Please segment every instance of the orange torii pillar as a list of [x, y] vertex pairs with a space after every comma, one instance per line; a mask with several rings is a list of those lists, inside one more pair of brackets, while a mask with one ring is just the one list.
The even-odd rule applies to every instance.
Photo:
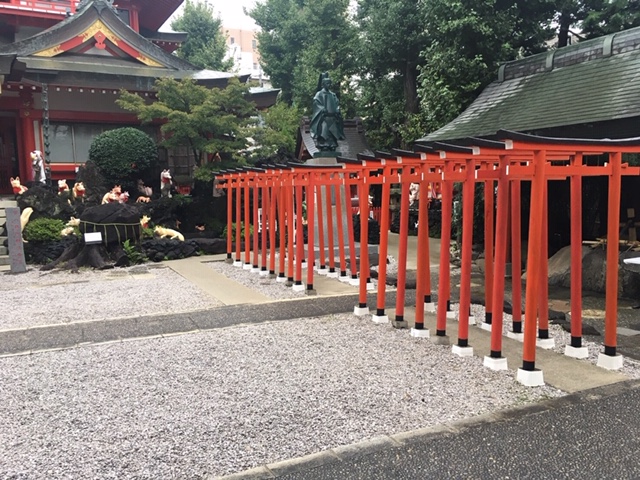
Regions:
[[463, 186], [462, 199], [463, 204], [462, 209], [462, 237], [461, 270], [459, 312], [458, 340], [457, 344], [452, 346], [452, 352], [457, 355], [463, 357], [473, 356], [473, 348], [469, 344], [468, 338], [470, 318], [471, 275], [473, 233], [473, 223], [475, 195], [475, 159], [469, 157], [465, 162], [465, 178]]
[[[571, 337], [570, 344], [565, 346], [565, 355], [576, 358], [583, 359], [588, 358], [588, 348], [582, 345], [582, 214], [578, 215], [572, 214], [570, 219], [571, 225]], [[582, 213], [582, 175], [575, 174], [570, 176], [570, 202], [572, 211], [577, 211]], [[581, 167], [583, 163], [583, 155], [579, 152], [571, 158], [571, 164], [575, 167]]]
[[282, 283], [287, 282], [286, 269], [287, 235], [287, 224], [290, 223], [287, 218], [288, 214], [288, 198], [287, 194], [288, 190], [285, 186], [281, 178], [276, 180], [278, 187], [278, 230], [279, 250], [278, 275], [276, 281]]
[[236, 215], [235, 230], [236, 252], [236, 257], [233, 265], [237, 267], [242, 267], [241, 248], [243, 240], [241, 235], [242, 221], [242, 199], [244, 191], [241, 171], [237, 171], [236, 176], [237, 187], [236, 190]]
[[515, 178], [511, 182], [511, 238], [512, 246], [511, 250], [512, 254], [512, 331], [507, 333], [507, 337], [523, 341], [522, 324], [522, 288], [521, 284], [522, 278], [521, 227], [521, 180]]
[[233, 211], [233, 176], [227, 173], [226, 170], [221, 170], [216, 177], [219, 181], [217, 188], [223, 188], [227, 190], [227, 223], [226, 263], [233, 263], [232, 255], [233, 251], [233, 228], [232, 230], [233, 223], [232, 219]]
[[428, 199], [427, 201], [428, 190], [427, 186], [429, 180], [425, 180], [424, 165], [421, 174], [421, 180], [419, 193], [418, 228], [418, 242], [416, 284], [416, 298], [414, 326], [411, 330], [410, 335], [414, 337], [423, 338], [429, 338], [430, 334], [429, 330], [424, 328], [425, 296], [427, 289], [427, 283], [430, 283], [430, 274], [429, 255], [420, 251], [423, 246], [428, 245], [429, 239], [428, 232]]
[[383, 324], [389, 322], [389, 318], [385, 311], [386, 297], [386, 264], [388, 249], [389, 219], [389, 210], [387, 207], [390, 203], [390, 188], [392, 179], [398, 177], [397, 170], [397, 156], [384, 152], [376, 152], [376, 156], [363, 155], [359, 154], [357, 158], [366, 162], [378, 163], [381, 168], [382, 172], [376, 176], [368, 177], [372, 184], [382, 184], [382, 197], [381, 202], [382, 208], [380, 222], [380, 234], [378, 272], [378, 284], [376, 302], [376, 312], [372, 317], [373, 323]]
[[[268, 188], [270, 198], [269, 203], [269, 255], [268, 278], [276, 278], [275, 266], [276, 260], [276, 232], [278, 227], [277, 210], [282, 208], [281, 204], [278, 201], [280, 189], [275, 178], [275, 173], [272, 169], [270, 172], [271, 175], [269, 179]], [[263, 269], [266, 269], [266, 265], [263, 265]]]
[[396, 314], [392, 324], [395, 328], [407, 328], [408, 324], [404, 316], [406, 284], [407, 251], [409, 222], [409, 195], [410, 197], [409, 188], [411, 183], [420, 183], [421, 177], [421, 169], [420, 165], [426, 157], [424, 154], [410, 151], [394, 150], [393, 152], [397, 155], [398, 163], [400, 167], [397, 172], [398, 176], [398, 181], [401, 185], [399, 234], [397, 283], [396, 300]]
[[296, 172], [292, 170], [293, 183], [295, 194], [295, 221], [296, 225], [295, 246], [295, 254], [294, 259], [295, 263], [293, 291], [304, 291], [305, 288], [302, 282], [302, 276], [303, 262], [307, 266], [304, 260], [304, 241], [303, 218], [303, 198], [304, 190], [301, 176]]
[[[325, 203], [327, 215], [327, 241], [328, 261], [329, 269], [326, 275], [330, 278], [338, 278], [339, 274], [335, 266], [335, 253], [334, 230], [333, 224], [335, 218], [338, 225], [342, 223], [342, 216], [334, 216], [332, 213], [332, 197], [331, 192], [338, 190], [338, 182], [340, 179], [338, 172], [328, 172], [325, 179], [323, 179], [323, 184], [325, 188]], [[342, 237], [339, 237], [337, 241], [344, 248]]]
[[[491, 340], [490, 355], [484, 357], [484, 365], [494, 370], [507, 370], [507, 359], [502, 356], [503, 316], [504, 294], [506, 261], [509, 196], [509, 182], [507, 176], [507, 158], [501, 157], [497, 168], [498, 174], [497, 185], [498, 191], [495, 236], [495, 255], [493, 267], [493, 279], [492, 298], [493, 312], [491, 326]], [[491, 224], [488, 229], [493, 230]]]
[[251, 199], [250, 195], [251, 191], [251, 183], [248, 172], [247, 174], [246, 170], [242, 177], [244, 186], [244, 255], [244, 260], [243, 269], [247, 270], [251, 270], [251, 228], [250, 215]]
[[491, 179], [484, 182], [484, 210], [485, 234], [484, 238], [485, 246], [485, 318], [484, 322], [480, 323], [481, 327], [489, 330], [492, 323], [493, 307], [493, 270], [494, 248], [494, 181]]
[[[258, 178], [258, 173], [252, 169], [252, 190], [253, 222], [252, 220], [253, 228], [253, 262], [250, 271], [253, 273], [260, 273], [259, 262], [260, 253], [259, 236], [261, 227], [260, 223], [259, 214], [260, 189], [258, 186], [259, 183]], [[262, 211], [263, 217], [265, 213], [263, 205]], [[265, 232], [264, 225], [262, 226], [262, 231]]]
[[294, 267], [295, 222], [295, 213], [294, 209], [295, 201], [295, 189], [293, 183], [293, 175], [290, 171], [286, 171], [283, 174], [286, 191], [285, 190], [286, 203], [287, 239], [287, 277], [286, 286], [293, 286], [294, 282]]

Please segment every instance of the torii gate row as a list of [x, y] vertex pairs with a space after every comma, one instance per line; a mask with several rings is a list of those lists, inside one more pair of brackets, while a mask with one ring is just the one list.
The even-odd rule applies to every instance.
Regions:
[[[543, 191], [536, 194], [546, 198], [546, 181], [553, 179], [565, 179], [570, 176], [574, 185], [584, 176], [607, 175], [614, 178], [615, 156], [606, 167], [589, 167], [582, 164], [583, 154], [616, 154], [621, 175], [638, 175], [638, 168], [630, 168], [620, 163], [621, 153], [638, 151], [637, 139], [598, 142], [577, 140], [552, 139], [517, 135], [510, 132], [499, 132], [506, 142], [492, 142], [475, 139], [469, 140], [483, 146], [471, 148], [433, 143], [426, 151], [437, 151], [440, 157], [450, 159], [456, 154], [466, 157], [471, 166], [465, 169], [460, 167], [461, 178], [450, 172], [456, 168], [444, 168], [442, 179], [443, 191], [442, 239], [450, 238], [449, 210], [452, 191], [446, 187], [457, 181], [465, 182], [465, 197], [463, 217], [463, 272], [461, 284], [461, 324], [458, 351], [466, 350], [467, 305], [470, 289], [471, 239], [473, 215], [473, 184], [472, 180], [491, 178], [491, 189], [486, 189], [493, 198], [493, 181], [498, 179], [498, 216], [496, 246], [496, 274], [493, 278], [493, 296], [489, 295], [495, 305], [502, 305], [504, 300], [504, 276], [506, 251], [509, 181], [518, 203], [512, 211], [514, 231], [514, 250], [520, 252], [519, 211], [519, 182], [523, 179], [543, 178]], [[527, 333], [520, 376], [524, 383], [530, 383], [528, 372], [535, 372], [535, 324], [536, 312], [540, 314], [539, 336], [542, 341], [548, 339], [547, 280], [547, 233], [542, 230], [538, 240], [529, 242], [529, 271], [536, 252], [542, 253], [540, 261], [533, 264], [542, 266], [539, 285], [529, 276], [527, 312], [533, 326]], [[506, 368], [506, 359], [501, 359], [502, 312], [500, 310], [497, 325], [493, 328], [491, 356], [485, 359], [485, 364], [492, 368]], [[581, 272], [581, 206], [574, 201], [578, 214], [573, 216], [574, 247], [572, 272]], [[441, 247], [439, 298], [448, 298], [448, 286], [449, 242], [443, 241]], [[605, 353], [599, 364], [608, 365], [607, 355], [616, 357], [610, 341], [615, 342], [615, 308], [614, 313], [607, 316], [607, 330], [614, 333], [605, 336]], [[572, 325], [572, 345], [567, 348], [567, 354], [575, 357], [575, 350], [581, 348], [581, 316], [574, 313]], [[484, 160], [495, 161], [490, 158], [496, 156], [498, 162], [491, 171], [476, 172], [472, 163], [488, 154]], [[440, 301], [438, 311], [437, 336], [445, 336], [446, 310]], [[572, 303], [573, 312], [580, 311], [581, 280], [573, 283], [573, 289], [578, 292]], [[615, 211], [619, 211], [619, 190], [618, 186], [618, 207], [610, 206], [610, 224], [615, 235], [618, 231]], [[543, 163], [562, 161], [571, 162], [568, 166], [551, 164], [541, 174], [535, 165], [541, 158]], [[543, 201], [543, 207], [536, 212], [545, 224], [547, 207]], [[416, 326], [421, 324], [420, 301], [416, 304]], [[615, 277], [617, 281], [617, 256], [614, 261], [608, 261], [608, 265], [615, 267]], [[514, 328], [517, 335], [521, 329], [521, 321], [515, 321]], [[616, 247], [608, 251], [617, 254], [618, 239], [610, 243]], [[381, 239], [381, 259], [386, 235], [385, 230]], [[381, 313], [379, 304], [374, 320], [378, 319]], [[427, 245], [421, 237], [419, 229], [419, 245]], [[423, 278], [419, 262], [418, 280]], [[517, 271], [517, 282], [519, 287], [521, 273]], [[530, 294], [535, 290], [539, 291], [537, 298]], [[520, 140], [520, 145], [515, 145], [513, 139]], [[493, 230], [493, 221], [486, 224]], [[417, 281], [418, 298], [421, 289]], [[379, 288], [384, 288], [384, 282], [380, 281]], [[454, 162], [448, 160], [447, 165], [451, 167]], [[383, 205], [387, 198], [383, 192]], [[520, 297], [517, 302], [519, 316]], [[516, 260], [520, 265], [519, 253]], [[607, 295], [609, 305], [611, 295]]]
[[[604, 353], [600, 355], [598, 364], [606, 368], [621, 368], [622, 358], [616, 354], [616, 343], [619, 222], [621, 175], [640, 175], [640, 168], [622, 164], [621, 153], [634, 153], [640, 150], [640, 139], [606, 140], [563, 139], [525, 135], [501, 130], [495, 135], [504, 142], [496, 143], [469, 139], [463, 143], [475, 145], [467, 154], [470, 159], [496, 148], [505, 160], [498, 168], [498, 199], [493, 290], [493, 306], [502, 305], [507, 231], [509, 182], [511, 183], [512, 201], [512, 216], [513, 265], [520, 266], [519, 205], [519, 184], [522, 179], [532, 179], [531, 207], [525, 312], [526, 316], [523, 355], [523, 366], [517, 374], [524, 384], [542, 384], [542, 372], [535, 370], [535, 336], [536, 312], [540, 315], [539, 337], [543, 340], [548, 339], [547, 280], [546, 183], [551, 179], [571, 178], [572, 284], [572, 321], [571, 344], [566, 350], [567, 355], [584, 358], [588, 352], [581, 345], [581, 213], [581, 180], [583, 176], [605, 175], [609, 177], [606, 314]], [[461, 328], [465, 311], [463, 305], [466, 286], [464, 267], [470, 264], [471, 256], [470, 244], [473, 193], [467, 181], [463, 188], [463, 231], [461, 299]], [[501, 311], [498, 325], [493, 325], [491, 357], [496, 359], [494, 366], [500, 365]], [[603, 167], [583, 165], [583, 156], [609, 154], [610, 161]], [[533, 152], [533, 160], [526, 165], [508, 160], [513, 154]], [[516, 298], [515, 286], [520, 284], [519, 269], [514, 267], [514, 314], [521, 300]], [[517, 334], [521, 325], [514, 317], [514, 330]], [[563, 166], [555, 162], [563, 156], [568, 157]], [[430, 148], [447, 148], [433, 143]], [[485, 222], [486, 227], [492, 228], [491, 224]]]
[[[470, 271], [473, 200], [473, 186], [476, 181], [490, 181], [492, 189], [485, 189], [485, 196], [493, 200], [493, 181], [498, 180], [498, 210], [496, 230], [496, 273], [488, 284], [493, 286], [493, 295], [487, 294], [495, 305], [503, 305], [504, 275], [504, 263], [506, 247], [506, 228], [508, 213], [508, 195], [510, 181], [513, 200], [512, 217], [512, 235], [515, 265], [521, 265], [518, 256], [520, 250], [519, 215], [519, 184], [522, 179], [539, 180], [533, 184], [543, 186], [532, 189], [532, 200], [541, 196], [544, 205], [544, 187], [548, 179], [563, 179], [571, 175], [572, 185], [580, 184], [575, 180], [587, 175], [607, 175], [616, 179], [616, 157], [620, 166], [617, 175], [637, 175], [639, 170], [623, 166], [620, 161], [621, 153], [638, 151], [638, 142], [634, 139], [619, 141], [595, 141], [552, 139], [517, 135], [510, 132], [499, 132], [499, 138], [507, 139], [503, 142], [492, 142], [476, 139], [468, 139], [473, 148], [438, 144], [418, 148], [428, 151], [420, 153], [396, 151], [396, 161], [388, 154], [379, 156], [388, 158], [362, 158], [354, 165], [336, 167], [351, 173], [333, 177], [336, 184], [359, 184], [361, 198], [368, 198], [368, 183], [376, 183], [381, 177], [383, 185], [383, 204], [387, 204], [384, 184], [401, 183], [403, 187], [403, 198], [407, 198], [408, 184], [419, 180], [423, 182], [443, 182], [443, 238], [450, 238], [450, 212], [452, 192], [449, 188], [456, 182], [464, 182], [463, 198], [471, 201], [463, 201], [463, 238], [460, 325], [458, 348], [459, 354], [469, 348], [464, 330], [468, 325], [468, 300], [470, 285]], [[532, 209], [531, 225], [540, 224], [540, 229], [530, 228], [529, 254], [526, 313], [529, 320], [526, 324], [522, 373], [535, 372], [535, 319], [539, 305], [545, 305], [540, 310], [541, 320], [546, 316], [546, 279], [540, 275], [541, 270], [533, 271], [531, 263], [546, 248], [547, 240], [541, 233], [546, 209]], [[368, 202], [361, 202], [361, 245], [363, 253], [360, 264], [360, 298], [356, 313], [364, 314], [366, 307], [366, 286], [368, 282], [367, 233]], [[582, 157], [584, 153], [593, 154], [611, 153], [612, 158], [607, 167], [589, 167], [582, 165]], [[615, 317], [608, 314], [605, 344], [605, 356], [615, 356]], [[500, 311], [499, 324], [494, 326], [492, 336], [491, 359], [501, 360], [501, 349], [502, 311]], [[378, 302], [375, 320], [384, 320], [384, 260], [381, 264], [380, 280], [378, 286]], [[427, 268], [419, 261], [417, 298], [421, 300], [424, 289], [424, 280], [429, 278], [428, 255], [419, 255], [418, 260], [426, 258]], [[419, 245], [426, 245], [428, 222], [426, 207], [419, 212]], [[579, 348], [580, 337], [581, 319], [575, 312], [572, 316], [572, 348]], [[383, 210], [380, 258], [386, 258], [386, 240], [388, 228], [388, 211]], [[445, 302], [439, 302], [437, 336], [445, 337], [446, 317]], [[439, 298], [448, 298], [449, 278], [448, 269], [446, 275], [442, 275], [439, 287]], [[614, 233], [617, 237], [617, 215], [611, 215], [611, 211], [619, 211], [619, 180], [617, 210], [610, 204], [609, 228], [614, 223]], [[441, 268], [449, 264], [449, 241], [441, 249]], [[416, 331], [421, 330], [420, 306], [424, 307], [424, 302], [416, 301]], [[542, 169], [538, 165], [558, 160], [571, 161], [569, 166], [549, 165]], [[572, 276], [581, 268], [580, 254], [577, 258], [573, 255]], [[299, 173], [316, 171], [317, 167], [295, 165]], [[401, 212], [401, 232], [406, 232], [406, 220], [402, 229], [406, 202], [403, 200]], [[543, 340], [548, 335], [548, 324], [543, 326], [541, 321], [539, 334]], [[310, 174], [311, 183], [322, 186], [326, 181]], [[608, 261], [608, 279], [612, 264], [615, 270], [617, 285], [617, 261]], [[572, 311], [579, 307], [580, 293], [572, 300]], [[514, 308], [514, 330], [516, 334], [522, 323], [517, 321]], [[308, 288], [313, 285], [313, 274], [310, 268], [308, 274]], [[572, 227], [580, 221], [581, 215], [572, 215]], [[514, 306], [520, 306], [520, 301], [516, 301], [516, 282], [514, 277]], [[295, 183], [296, 176], [302, 181], [305, 176], [292, 175], [291, 186]], [[397, 309], [396, 320], [402, 321], [401, 309]], [[607, 295], [607, 311], [609, 312], [611, 302], [608, 290]], [[486, 221], [487, 229], [493, 231], [493, 222]], [[523, 383], [532, 383], [531, 379], [519, 373], [524, 379]], [[532, 295], [534, 290], [542, 292], [539, 299]], [[406, 254], [406, 244], [403, 250], [401, 241], [400, 257]], [[546, 254], [541, 261], [542, 267], [546, 270]], [[405, 286], [399, 271], [399, 286]], [[581, 282], [576, 282], [572, 289], [581, 288]], [[406, 261], [399, 258], [401, 271]], [[576, 231], [579, 245], [581, 228]], [[514, 275], [520, 276], [519, 269], [514, 269]], [[608, 255], [618, 253], [609, 248]], [[426, 189], [424, 184], [420, 190], [426, 194]], [[535, 284], [535, 278], [541, 278], [541, 282]], [[412, 173], [402, 175], [403, 169]], [[337, 166], [320, 166], [324, 169]], [[398, 292], [398, 299], [405, 297]], [[311, 224], [309, 229], [313, 236], [313, 229]], [[487, 248], [492, 253], [492, 244]], [[572, 187], [572, 198], [576, 197]], [[311, 209], [314, 202], [308, 202]], [[300, 249], [302, 242], [296, 242]], [[298, 273], [296, 283], [301, 277]], [[617, 245], [617, 240], [611, 244]], [[497, 362], [494, 367], [503, 362]]]

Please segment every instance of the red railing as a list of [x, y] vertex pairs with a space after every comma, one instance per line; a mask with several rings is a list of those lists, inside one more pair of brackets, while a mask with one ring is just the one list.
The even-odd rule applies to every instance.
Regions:
[[76, 5], [80, 2], [77, 0], [52, 0], [48, 1], [44, 0], [0, 0], [0, 9], [21, 11], [40, 12], [50, 14], [55, 14], [66, 15], [67, 12], [74, 13], [76, 12]]

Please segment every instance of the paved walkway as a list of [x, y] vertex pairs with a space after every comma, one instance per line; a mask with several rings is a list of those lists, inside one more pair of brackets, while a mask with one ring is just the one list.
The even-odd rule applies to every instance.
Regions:
[[222, 478], [229, 480], [253, 480], [278, 478], [282, 480], [324, 480], [347, 479], [351, 480], [498, 479], [599, 479], [640, 479], [640, 465], [638, 461], [640, 421], [637, 411], [640, 404], [640, 381], [631, 381], [579, 393], [549, 401], [473, 418], [432, 428], [397, 434], [265, 466]]

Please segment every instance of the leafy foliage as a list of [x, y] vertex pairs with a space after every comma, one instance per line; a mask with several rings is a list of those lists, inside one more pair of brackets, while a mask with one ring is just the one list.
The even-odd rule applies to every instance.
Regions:
[[[236, 241], [235, 237], [236, 231], [236, 222], [232, 223], [232, 241]], [[241, 239], [244, 239], [245, 233], [245, 224], [246, 223], [242, 222], [240, 223], [241, 229]], [[226, 225], [221, 236], [224, 238], [228, 237], [227, 236], [227, 227]], [[252, 236], [253, 234], [253, 225], [249, 223], [249, 235]]]
[[299, 109], [295, 107], [291, 107], [282, 101], [279, 101], [265, 112], [261, 116], [262, 124], [253, 131], [252, 137], [255, 141], [255, 148], [249, 153], [249, 159], [253, 161], [259, 159], [271, 157], [277, 153], [286, 156], [293, 157], [295, 153], [297, 131], [300, 125], [301, 113]]
[[341, 95], [341, 107], [345, 117], [353, 116], [355, 112], [355, 92], [350, 80], [356, 72], [356, 58], [354, 54], [354, 46], [357, 41], [357, 32], [348, 12], [349, 0], [326, 0], [321, 2], [306, 0], [268, 0], [263, 3], [259, 3], [248, 13], [262, 29], [257, 36], [259, 50], [263, 63], [265, 73], [269, 75], [274, 86], [281, 89], [283, 101], [309, 111], [313, 96], [317, 90], [317, 82], [320, 73], [326, 71], [330, 73], [335, 88]]
[[33, 241], [42, 242], [55, 241], [61, 239], [61, 232], [65, 227], [63, 220], [41, 217], [28, 222], [24, 229], [23, 236], [26, 241]]
[[188, 0], [185, 4], [182, 16], [175, 19], [170, 25], [173, 30], [188, 33], [187, 40], [181, 44], [176, 54], [181, 58], [200, 68], [222, 71], [229, 71], [233, 65], [233, 59], [223, 60], [226, 53], [226, 38], [221, 29], [222, 23], [220, 18], [214, 16], [213, 7], [204, 2], [198, 3]]
[[156, 162], [158, 157], [156, 144], [147, 134], [135, 128], [125, 127], [104, 132], [94, 139], [89, 150], [89, 160], [94, 162], [108, 183], [115, 184], [126, 182], [138, 177]]
[[196, 83], [194, 79], [186, 79], [181, 81], [165, 78], [156, 81], [157, 101], [149, 104], [139, 95], [122, 90], [116, 103], [126, 110], [134, 112], [142, 122], [150, 122], [156, 119], [166, 119], [161, 128], [164, 138], [162, 144], [167, 147], [188, 145], [192, 151], [198, 167], [204, 166], [208, 154], [218, 153], [223, 160], [243, 161], [240, 152], [248, 146], [247, 137], [250, 131], [249, 127], [256, 122], [257, 111], [254, 104], [249, 100], [247, 85], [242, 83], [236, 78], [230, 78], [225, 89], [209, 89]]
[[131, 265], [141, 264], [146, 262], [148, 260], [140, 248], [134, 244], [131, 243], [129, 238], [122, 243], [122, 247]]

